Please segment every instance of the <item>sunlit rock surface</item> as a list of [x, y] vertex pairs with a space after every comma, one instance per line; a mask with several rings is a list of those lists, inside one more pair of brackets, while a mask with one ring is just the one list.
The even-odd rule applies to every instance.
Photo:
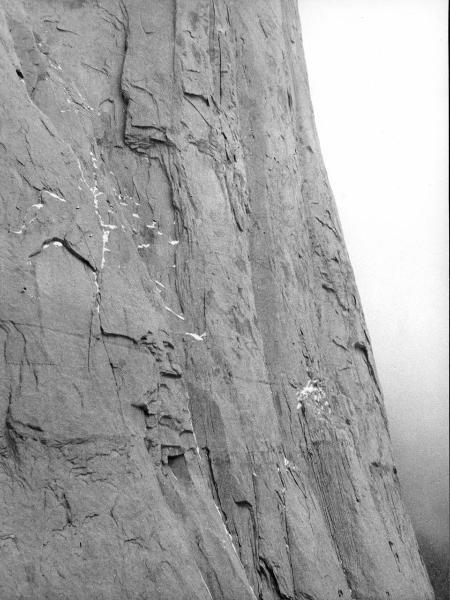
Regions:
[[434, 598], [402, 504], [370, 342], [314, 126], [295, 0], [0, 0], [1, 362], [0, 597], [5, 599], [112, 600], [330, 600], [342, 598], [410, 600]]

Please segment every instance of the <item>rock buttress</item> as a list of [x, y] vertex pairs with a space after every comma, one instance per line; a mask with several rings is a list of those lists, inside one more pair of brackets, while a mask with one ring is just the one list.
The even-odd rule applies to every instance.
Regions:
[[0, 596], [7, 599], [292, 600], [362, 599], [427, 600], [433, 597], [402, 502], [371, 345], [315, 131], [295, 0], [178, 0], [0, 0], [1, 321], [0, 436]]

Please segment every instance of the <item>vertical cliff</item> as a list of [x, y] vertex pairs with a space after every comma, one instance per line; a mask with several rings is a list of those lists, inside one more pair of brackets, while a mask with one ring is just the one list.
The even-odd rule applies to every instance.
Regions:
[[401, 498], [371, 346], [315, 131], [295, 0], [0, 0], [1, 321], [0, 436], [0, 596], [5, 599], [112, 600], [325, 600], [357, 598], [361, 600], [430, 600], [433, 596]]

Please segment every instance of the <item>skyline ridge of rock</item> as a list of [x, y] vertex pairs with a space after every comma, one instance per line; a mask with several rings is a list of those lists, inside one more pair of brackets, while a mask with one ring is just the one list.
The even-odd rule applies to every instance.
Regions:
[[401, 496], [372, 349], [314, 125], [296, 0], [39, 0], [0, 0], [1, 301], [0, 454], [0, 597], [7, 599], [110, 600], [335, 600], [430, 600], [434, 597]]

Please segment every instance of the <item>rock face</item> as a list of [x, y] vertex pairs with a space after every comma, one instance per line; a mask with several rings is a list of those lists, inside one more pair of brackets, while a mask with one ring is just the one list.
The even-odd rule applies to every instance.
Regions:
[[432, 599], [433, 595], [400, 494], [370, 342], [314, 126], [295, 0], [0, 0], [1, 313], [0, 597], [6, 599], [95, 600], [235, 600]]

